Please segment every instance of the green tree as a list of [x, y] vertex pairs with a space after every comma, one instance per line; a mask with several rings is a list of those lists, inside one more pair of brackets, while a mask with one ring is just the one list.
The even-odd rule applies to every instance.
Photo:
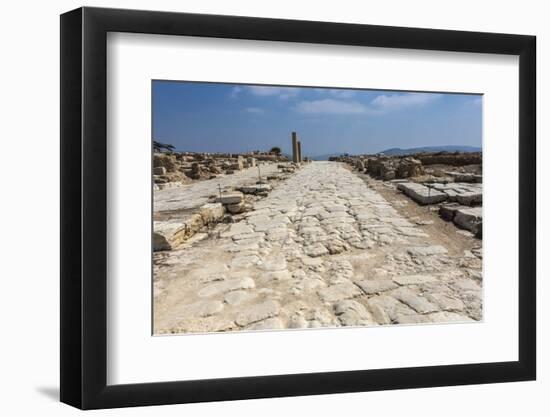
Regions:
[[282, 152], [280, 147], [272, 147], [269, 152], [269, 153], [277, 155], [280, 155], [281, 153]]
[[174, 146], [170, 144], [166, 144], [153, 140], [153, 147], [155, 152], [160, 152], [165, 151], [169, 153], [173, 152], [175, 148]]

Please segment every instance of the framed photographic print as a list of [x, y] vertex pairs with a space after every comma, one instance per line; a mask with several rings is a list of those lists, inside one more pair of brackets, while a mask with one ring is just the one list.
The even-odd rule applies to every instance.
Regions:
[[536, 236], [535, 151], [535, 38], [530, 36], [226, 16], [91, 8], [82, 8], [61, 15], [61, 401], [85, 409], [533, 380], [536, 374], [535, 259]]

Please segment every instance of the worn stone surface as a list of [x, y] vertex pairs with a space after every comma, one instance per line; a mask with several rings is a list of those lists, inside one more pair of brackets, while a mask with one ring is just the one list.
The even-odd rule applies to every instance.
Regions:
[[362, 280], [355, 283], [368, 295], [380, 293], [397, 288], [399, 286], [391, 280]]
[[447, 249], [440, 245], [433, 245], [431, 246], [422, 246], [410, 248], [406, 251], [412, 256], [420, 257], [425, 256], [447, 254]]
[[234, 204], [238, 204], [242, 202], [244, 198], [244, 196], [242, 192], [237, 191], [235, 192], [230, 192], [222, 193], [222, 195], [216, 199], [219, 202], [225, 205]]
[[170, 250], [175, 248], [197, 232], [204, 226], [203, 217], [198, 213], [183, 217], [181, 220], [172, 220], [164, 222], [154, 222], [153, 243], [153, 251]]
[[205, 224], [216, 222], [222, 219], [225, 213], [225, 207], [220, 203], [208, 203], [200, 207], [199, 212]]
[[402, 191], [407, 195], [418, 203], [423, 205], [440, 203], [444, 201], [448, 198], [445, 193], [425, 186], [421, 184], [408, 182], [410, 183], [399, 183], [397, 188]]
[[319, 291], [319, 297], [324, 301], [328, 302], [332, 302], [355, 297], [361, 294], [361, 292], [357, 286], [350, 282], [343, 282], [328, 287]]
[[353, 300], [347, 300], [336, 303], [333, 307], [335, 313], [343, 326], [350, 326], [373, 325], [377, 324], [374, 320], [371, 314], [363, 304]]
[[467, 230], [475, 234], [479, 232], [482, 222], [482, 207], [473, 207], [471, 208], [462, 208], [457, 210], [455, 215], [453, 221], [456, 225]]
[[260, 304], [252, 305], [247, 309], [237, 316], [236, 321], [237, 324], [243, 326], [276, 316], [279, 312], [280, 309], [278, 301], [269, 300]]
[[201, 289], [197, 294], [201, 297], [208, 297], [213, 295], [222, 294], [231, 291], [236, 290], [253, 288], [255, 285], [254, 280], [251, 278], [245, 277], [247, 278], [238, 278], [230, 280], [219, 282], [214, 283], [207, 286]]
[[[392, 202], [373, 189], [355, 172], [336, 162], [313, 162], [288, 172], [286, 180], [276, 183], [266, 197], [254, 196], [253, 210], [233, 216], [233, 224], [211, 222], [207, 232], [199, 231], [201, 238], [183, 246], [154, 254], [154, 333], [295, 329], [324, 327], [410, 324], [482, 320], [482, 303], [481, 248], [465, 252], [456, 250], [444, 240], [433, 239], [433, 223], [418, 221], [400, 214]], [[158, 206], [165, 208], [184, 204], [176, 190], [170, 190], [170, 199], [163, 190]], [[203, 192], [190, 190], [212, 181], [206, 180], [181, 189], [189, 199]], [[167, 231], [186, 230], [176, 221]], [[216, 184], [211, 183], [211, 195], [219, 195]], [[434, 211], [433, 217], [443, 223]]]
[[425, 298], [419, 295], [412, 290], [408, 288], [403, 287], [396, 290], [391, 293], [393, 297], [412, 308], [417, 312], [422, 314], [434, 312], [439, 310], [438, 306], [430, 302]]
[[399, 285], [407, 285], [424, 284], [430, 282], [438, 280], [433, 276], [429, 275], [405, 275], [401, 276], [397, 276], [392, 279]]

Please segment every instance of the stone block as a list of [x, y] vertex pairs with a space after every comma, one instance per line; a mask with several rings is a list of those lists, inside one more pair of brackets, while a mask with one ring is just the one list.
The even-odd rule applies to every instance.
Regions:
[[197, 213], [188, 216], [183, 219], [164, 221], [154, 221], [153, 240], [153, 251], [171, 250], [178, 246], [192, 236], [204, 226], [204, 222], [202, 216]]
[[237, 192], [230, 192], [222, 193], [221, 197], [216, 198], [216, 202], [219, 202], [225, 205], [232, 204], [237, 204], [242, 202], [244, 198], [244, 196], [242, 192], [241, 192], [235, 191]]
[[418, 203], [422, 205], [435, 204], [445, 201], [448, 197], [445, 193], [425, 186], [421, 184], [408, 182], [406, 183], [399, 183], [396, 187], [400, 190], [405, 194]]
[[167, 172], [165, 167], [163, 166], [158, 166], [153, 168], [153, 174], [156, 175], [166, 175]]
[[445, 204], [441, 206], [439, 210], [439, 214], [444, 220], [448, 221], [452, 221], [454, 218], [458, 210], [464, 208], [468, 208], [457, 203], [448, 203], [450, 204]]
[[207, 203], [200, 207], [199, 212], [203, 219], [203, 222], [206, 224], [214, 223], [220, 221], [223, 217], [225, 213], [225, 207], [220, 203]]
[[482, 193], [480, 192], [464, 192], [466, 193], [461, 193], [456, 195], [456, 201], [461, 204], [466, 205], [481, 204], [482, 202]]
[[479, 236], [481, 234], [482, 220], [482, 207], [474, 207], [470, 208], [462, 208], [456, 211], [453, 221], [457, 226], [467, 230]]
[[270, 191], [272, 187], [268, 184], [251, 184], [253, 185], [248, 185], [242, 186], [238, 188], [242, 193], [247, 194], [255, 194], [266, 193]]
[[237, 214], [241, 213], [245, 211], [245, 205], [243, 201], [240, 202], [235, 204], [228, 204], [225, 206], [228, 212], [232, 214]]

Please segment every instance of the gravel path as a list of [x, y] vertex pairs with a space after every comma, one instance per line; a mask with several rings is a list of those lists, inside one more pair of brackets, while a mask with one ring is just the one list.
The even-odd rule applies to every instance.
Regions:
[[437, 243], [422, 227], [398, 213], [388, 201], [342, 164], [334, 162], [312, 162], [277, 186], [268, 196], [255, 204], [255, 210], [240, 216], [234, 224], [218, 224], [209, 234], [178, 250], [155, 254], [154, 271], [154, 333], [198, 332], [402, 324], [481, 320], [482, 310], [481, 259], [470, 252], [452, 256], [445, 246]]

